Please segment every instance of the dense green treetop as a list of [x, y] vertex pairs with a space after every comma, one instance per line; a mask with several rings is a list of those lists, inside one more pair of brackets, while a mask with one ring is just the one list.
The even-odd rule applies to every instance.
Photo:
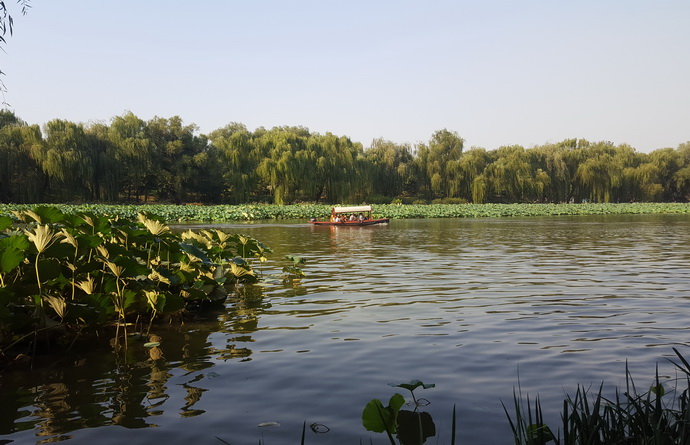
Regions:
[[377, 138], [366, 148], [343, 135], [313, 133], [303, 126], [260, 127], [253, 131], [236, 121], [205, 135], [177, 116], [144, 120], [129, 111], [107, 123], [84, 124], [55, 119], [41, 127], [24, 122], [12, 112], [3, 109], [0, 113], [0, 203], [69, 202], [186, 202], [239, 204], [253, 202], [285, 204], [300, 202], [346, 203], [431, 202], [461, 203], [466, 202], [574, 202], [687, 201], [690, 196], [690, 142], [641, 154], [628, 145], [572, 139], [528, 148], [517, 145], [503, 146], [491, 151], [478, 147], [466, 149], [459, 133], [445, 129], [434, 132], [427, 143], [401, 144]]

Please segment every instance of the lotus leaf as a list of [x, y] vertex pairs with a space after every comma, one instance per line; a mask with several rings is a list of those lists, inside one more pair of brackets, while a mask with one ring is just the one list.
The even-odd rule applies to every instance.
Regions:
[[12, 218], [8, 216], [0, 216], [0, 231], [3, 231], [12, 226], [13, 222]]
[[425, 389], [427, 389], [435, 387], [435, 384], [426, 384], [419, 380], [415, 379], [405, 383], [401, 383], [397, 384], [391, 383], [387, 384], [390, 386], [403, 388], [412, 391], [421, 386]]
[[391, 433], [396, 432], [396, 425], [397, 415], [400, 409], [404, 404], [404, 399], [402, 395], [396, 393], [390, 398], [388, 406], [384, 407], [382, 403], [379, 399], [372, 399], [365, 407], [362, 414], [362, 424], [368, 431], [381, 432], [387, 431]]
[[23, 261], [25, 257], [23, 252], [18, 249], [14, 247], [10, 247], [0, 251], [0, 273], [7, 273], [13, 270], [20, 265]]

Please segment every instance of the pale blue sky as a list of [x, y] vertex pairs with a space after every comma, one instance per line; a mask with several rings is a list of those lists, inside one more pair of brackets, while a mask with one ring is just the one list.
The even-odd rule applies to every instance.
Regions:
[[15, 12], [15, 34], [9, 39], [0, 63], [9, 92], [5, 96], [18, 116], [35, 125], [57, 118], [78, 122], [106, 121], [129, 110], [143, 119], [178, 115], [207, 133], [231, 122], [243, 122], [251, 131], [260, 126], [301, 125], [315, 132], [348, 136], [366, 146], [379, 137], [399, 143], [427, 142], [434, 131], [445, 128], [458, 132], [470, 145], [493, 149], [514, 143], [529, 147], [571, 138], [628, 143], [642, 152], [690, 141], [690, 1], [587, 0], [459, 1], [200, 0], [195, 2], [174, 0], [32, 0], [29, 15], [21, 17], [13, 0], [5, 1]]

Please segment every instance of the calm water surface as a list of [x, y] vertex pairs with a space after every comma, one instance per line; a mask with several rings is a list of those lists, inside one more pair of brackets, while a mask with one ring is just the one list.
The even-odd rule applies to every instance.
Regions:
[[[448, 443], [453, 404], [457, 405], [460, 443], [483, 444], [513, 443], [501, 400], [509, 406], [519, 381], [523, 393], [539, 394], [549, 422], [555, 430], [565, 392], [573, 394], [577, 383], [613, 389], [623, 382], [626, 359], [639, 387], [651, 385], [656, 362], [665, 377], [676, 376], [667, 360], [674, 346], [690, 355], [690, 321], [690, 219], [686, 216], [618, 216], [507, 219], [396, 220], [387, 226], [352, 228], [313, 227], [300, 223], [229, 224], [221, 227], [253, 236], [274, 249], [273, 260], [287, 253], [307, 256], [307, 277], [298, 287], [267, 286], [263, 291], [228, 300], [225, 310], [209, 314], [206, 320], [160, 327], [162, 358], [152, 360], [142, 343], [133, 345], [125, 358], [108, 351], [107, 343], [50, 362], [41, 370], [8, 371], [0, 376], [0, 439], [29, 444], [66, 440], [70, 443], [221, 443], [216, 437], [233, 444], [265, 443], [271, 445], [299, 443], [303, 423], [308, 424], [306, 444], [388, 443], [385, 436], [367, 432], [361, 425], [361, 410], [371, 398], [386, 400], [397, 391], [386, 384], [419, 379], [437, 386], [415, 392], [432, 403], [422, 409], [432, 414], [438, 434], [426, 443]], [[316, 434], [308, 427], [315, 422], [325, 432]], [[258, 427], [265, 422], [278, 422], [280, 426]], [[267, 266], [266, 273], [277, 267], [275, 260]]]

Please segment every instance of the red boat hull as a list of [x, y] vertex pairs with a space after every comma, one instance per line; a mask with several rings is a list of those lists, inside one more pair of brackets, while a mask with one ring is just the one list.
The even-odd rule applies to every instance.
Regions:
[[370, 219], [362, 221], [349, 221], [341, 222], [319, 221], [310, 221], [310, 224], [322, 226], [363, 226], [379, 224], [388, 223], [390, 218], [381, 218], [379, 219]]

